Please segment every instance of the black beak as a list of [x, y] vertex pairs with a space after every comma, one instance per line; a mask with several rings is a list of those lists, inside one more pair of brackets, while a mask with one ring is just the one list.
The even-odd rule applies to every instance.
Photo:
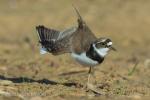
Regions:
[[111, 45], [110, 49], [114, 51], [118, 51], [113, 47]]

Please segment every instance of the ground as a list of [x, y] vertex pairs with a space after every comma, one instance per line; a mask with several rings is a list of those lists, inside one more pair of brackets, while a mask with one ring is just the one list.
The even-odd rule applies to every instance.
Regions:
[[[20, 100], [24, 99], [37, 100], [48, 100], [54, 98], [59, 100], [70, 99], [80, 100], [81, 99], [121, 99], [125, 100], [129, 99], [148, 99], [150, 96], [150, 52], [150, 32], [150, 12], [150, 0], [60, 0], [15, 0], [4, 0], [0, 2], [0, 72], [0, 100]], [[48, 27], [60, 30], [63, 30], [72, 26], [77, 25], [76, 19], [77, 17], [75, 12], [72, 7], [72, 3], [76, 6], [84, 19], [93, 32], [98, 37], [108, 37], [112, 39], [113, 45], [117, 48], [117, 52], [110, 52], [103, 64], [97, 66], [95, 73], [97, 90], [104, 94], [98, 95], [90, 91], [88, 92], [83, 88], [87, 80], [88, 68], [80, 65], [71, 58], [69, 54], [57, 56], [54, 56], [50, 54], [40, 55], [39, 50], [38, 39], [35, 28], [38, 25], [44, 25]]]

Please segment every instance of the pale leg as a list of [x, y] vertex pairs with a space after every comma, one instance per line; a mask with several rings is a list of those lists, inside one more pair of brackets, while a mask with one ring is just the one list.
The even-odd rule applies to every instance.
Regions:
[[91, 84], [90, 80], [91, 76], [91, 73], [95, 81], [95, 77], [93, 67], [90, 67], [88, 74], [87, 87], [86, 85], [87, 90], [91, 90], [92, 91], [96, 94], [102, 95], [100, 94], [103, 94], [99, 92], [93, 84]]
[[90, 67], [88, 74], [88, 78], [87, 85], [90, 84], [90, 80], [92, 69], [92, 67]]

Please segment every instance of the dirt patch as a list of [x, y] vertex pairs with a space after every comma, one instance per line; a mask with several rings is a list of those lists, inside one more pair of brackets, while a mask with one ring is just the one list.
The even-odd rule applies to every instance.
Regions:
[[96, 67], [95, 76], [96, 83], [93, 81], [98, 91], [104, 93], [103, 95], [97, 95], [91, 91], [87, 92], [84, 88], [86, 81], [87, 83], [88, 68], [80, 65], [71, 58], [69, 54], [66, 55], [54, 56], [50, 54], [42, 55], [39, 54], [39, 50], [38, 41], [35, 30], [36, 25], [42, 24], [52, 28], [63, 29], [76, 24], [76, 15], [71, 5], [73, 3], [69, 0], [55, 1], [51, 0], [35, 1], [34, 0], [26, 1], [25, 0], [19, 1], [15, 0], [11, 1], [8, 0], [4, 1], [0, 1], [1, 16], [0, 17], [0, 87], [0, 100], [20, 100], [25, 99], [36, 100], [63, 99], [73, 99], [77, 100], [84, 99], [121, 99], [125, 100], [130, 99], [147, 99], [150, 95], [150, 69], [150, 45], [149, 47], [150, 38], [149, 31], [150, 33], [149, 23], [150, 25], [149, 17], [150, 1], [134, 0], [135, 1], [116, 0], [97, 0], [93, 1], [87, 0], [79, 0], [78, 2], [74, 2], [84, 19], [91, 28], [97, 37], [102, 36], [110, 37], [113, 41], [114, 45], [117, 49], [117, 52], [111, 52], [106, 58], [103, 64]]

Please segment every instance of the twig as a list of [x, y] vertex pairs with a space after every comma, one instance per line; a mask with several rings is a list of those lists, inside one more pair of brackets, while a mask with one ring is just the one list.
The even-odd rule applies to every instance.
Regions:
[[134, 73], [136, 69], [138, 64], [139, 64], [139, 61], [137, 61], [131, 71], [129, 71], [128, 76], [130, 76]]

